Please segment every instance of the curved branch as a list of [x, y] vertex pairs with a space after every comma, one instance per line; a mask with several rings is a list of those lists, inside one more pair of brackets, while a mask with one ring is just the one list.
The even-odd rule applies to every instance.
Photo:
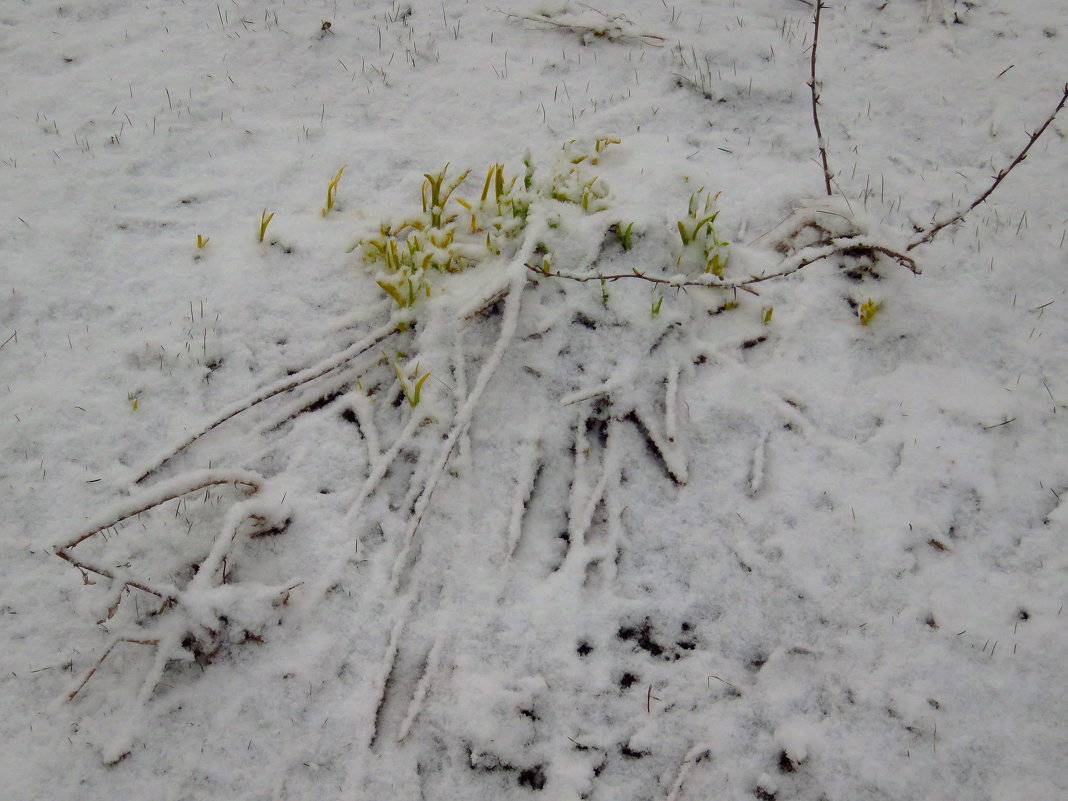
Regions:
[[782, 268], [773, 273], [736, 279], [723, 279], [709, 273], [694, 279], [683, 275], [666, 277], [649, 275], [636, 270], [629, 273], [607, 274], [579, 274], [548, 270], [527, 263], [525, 267], [536, 274], [584, 283], [592, 281], [615, 281], [625, 279], [636, 279], [677, 288], [688, 287], [704, 287], [745, 291], [755, 295], [759, 295], [750, 285], [788, 276], [814, 263], [839, 254], [854, 256], [878, 254], [889, 257], [914, 274], [921, 274], [921, 269], [913, 259], [905, 254], [883, 245], [868, 241], [862, 236], [831, 239], [806, 248], [782, 262]]
[[906, 250], [911, 251], [916, 247], [930, 242], [943, 229], [961, 220], [975, 208], [987, 199], [1015, 167], [1025, 159], [1030, 149], [1068, 102], [1068, 83], [1066, 83], [1059, 102], [1054, 110], [1040, 127], [1029, 136], [1028, 142], [1009, 165], [998, 172], [990, 186], [974, 201], [965, 209], [921, 232], [922, 236], [915, 239], [907, 246]]

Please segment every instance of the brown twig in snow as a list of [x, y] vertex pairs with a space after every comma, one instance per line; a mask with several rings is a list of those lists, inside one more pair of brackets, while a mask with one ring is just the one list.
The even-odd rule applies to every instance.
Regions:
[[814, 38], [811, 49], [810, 70], [810, 84], [813, 118], [824, 175], [826, 193], [829, 197], [833, 194], [831, 184], [832, 178], [830, 170], [826, 145], [822, 132], [818, 112], [820, 94], [816, 74], [817, 51], [821, 12], [824, 7], [822, 0], [818, 0], [815, 7], [814, 16]]
[[556, 20], [549, 16], [531, 16], [510, 12], [499, 8], [489, 9], [494, 12], [501, 14], [507, 18], [535, 23], [552, 27], [582, 36], [592, 36], [596, 38], [602, 38], [615, 43], [624, 43], [628, 41], [635, 41], [654, 47], [662, 47], [666, 37], [655, 34], [643, 33], [629, 34], [624, 31], [621, 22], [632, 24], [624, 15], [610, 15], [589, 6], [585, 7], [599, 14], [606, 19], [606, 24], [602, 27], [593, 26], [580, 23], [569, 23]]
[[785, 266], [777, 272], [737, 279], [724, 279], [708, 274], [696, 279], [685, 279], [678, 276], [674, 277], [651, 276], [636, 270], [629, 273], [583, 275], [544, 269], [530, 264], [524, 265], [535, 274], [585, 283], [592, 281], [615, 281], [623, 279], [636, 279], [677, 288], [690, 287], [700, 287], [741, 290], [754, 295], [759, 295], [750, 285], [788, 276], [814, 263], [839, 254], [854, 256], [872, 256], [876, 254], [887, 256], [916, 275], [922, 271], [912, 258], [888, 247], [872, 243], [860, 237], [841, 237], [820, 242], [806, 248], [782, 262]]
[[[615, 281], [623, 279], [637, 279], [678, 288], [691, 287], [707, 287], [731, 289], [740, 289], [754, 295], [760, 294], [743, 284], [730, 284], [711, 276], [715, 281], [703, 280], [680, 280], [664, 277], [651, 276], [636, 270], [630, 273], [612, 274], [598, 274], [582, 275], [544, 269], [530, 264], [525, 264], [527, 268], [536, 274], [549, 277], [566, 279], [582, 283], [593, 281]], [[767, 279], [762, 277], [755, 280], [760, 281]]]
[[921, 232], [922, 236], [915, 239], [907, 246], [906, 250], [911, 251], [916, 247], [930, 242], [943, 229], [961, 220], [976, 207], [988, 198], [1013, 169], [1026, 158], [1028, 151], [1053, 121], [1056, 116], [1065, 106], [1068, 101], [1068, 83], [1066, 83], [1060, 100], [1056, 107], [1046, 120], [1035, 132], [1030, 135], [1026, 144], [1010, 164], [998, 172], [990, 186], [974, 201], [965, 209]]
[[134, 644], [158, 646], [160, 641], [157, 639], [139, 639], [122, 637], [114, 638], [105, 649], [103, 653], [95, 663], [86, 672], [79, 683], [66, 696], [67, 701], [73, 700], [95, 674], [112, 650], [119, 644], [124, 642]]
[[260, 490], [259, 484], [249, 476], [238, 475], [233, 470], [219, 475], [206, 477], [191, 484], [175, 486], [171, 484], [167, 484], [168, 490], [152, 497], [137, 508], [109, 522], [77, 536], [56, 548], [57, 555], [67, 559], [61, 552], [66, 551], [97, 534], [122, 523], [126, 520], [167, 502], [212, 486], [231, 484], [249, 487], [253, 495]]
[[393, 315], [388, 323], [374, 332], [366, 339], [351, 346], [340, 354], [277, 382], [252, 397], [228, 407], [214, 420], [188, 437], [164, 457], [155, 461], [141, 471], [134, 483], [140, 484], [156, 473], [199, 439], [227, 421], [263, 402], [316, 380], [342, 368], [367, 352], [380, 342], [399, 330], [399, 324], [408, 320], [407, 316], [402, 312]]

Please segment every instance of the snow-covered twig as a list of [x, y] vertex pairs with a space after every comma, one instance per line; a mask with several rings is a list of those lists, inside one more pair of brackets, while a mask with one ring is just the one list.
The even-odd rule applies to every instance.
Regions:
[[538, 275], [566, 279], [583, 283], [593, 281], [614, 281], [624, 279], [637, 279], [677, 288], [690, 287], [705, 287], [723, 289], [740, 289], [754, 295], [758, 294], [750, 285], [788, 276], [818, 261], [840, 254], [854, 256], [880, 254], [891, 258], [915, 274], [921, 274], [921, 269], [911, 257], [863, 236], [848, 236], [827, 240], [805, 248], [782, 262], [778, 271], [761, 275], [732, 279], [721, 278], [711, 273], [706, 273], [696, 278], [684, 275], [666, 276], [654, 276], [635, 270], [629, 273], [605, 274], [580, 274], [554, 270], [547, 271], [530, 263], [525, 266]]
[[587, 37], [602, 38], [614, 43], [636, 42], [660, 48], [666, 39], [661, 35], [645, 33], [626, 33], [621, 22], [632, 24], [624, 15], [610, 15], [584, 4], [583, 6], [604, 18], [604, 24], [596, 25], [583, 22], [580, 18], [575, 18], [571, 21], [562, 21], [547, 15], [533, 16], [518, 14], [497, 8], [491, 10], [508, 18], [539, 24]]
[[412, 516], [406, 529], [402, 545], [391, 574], [391, 582], [395, 590], [400, 581], [417, 532], [435, 490], [449, 460], [461, 437], [467, 430], [483, 393], [495, 373], [515, 335], [518, 324], [521, 299], [525, 283], [523, 268], [532, 256], [548, 227], [543, 210], [532, 207], [524, 242], [506, 271], [509, 281], [501, 326], [494, 349], [481, 368], [474, 386], [457, 412], [434, 469], [415, 504]]
[[290, 391], [333, 372], [364, 353], [398, 331], [398, 325], [409, 320], [410, 312], [398, 311], [392, 315], [388, 322], [365, 338], [326, 360], [277, 382], [247, 398], [230, 405], [211, 422], [198, 430], [167, 451], [166, 455], [157, 458], [141, 469], [133, 483], [141, 483], [164, 467], [171, 460], [209, 432], [241, 413], [280, 394]]

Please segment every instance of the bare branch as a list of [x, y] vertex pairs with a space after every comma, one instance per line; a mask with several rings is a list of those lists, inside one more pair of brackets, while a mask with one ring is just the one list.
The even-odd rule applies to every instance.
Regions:
[[751, 285], [788, 276], [818, 261], [841, 254], [852, 256], [872, 256], [877, 254], [889, 257], [916, 275], [922, 272], [913, 258], [891, 248], [869, 241], [865, 237], [855, 236], [830, 239], [805, 248], [782, 262], [779, 270], [773, 273], [734, 279], [722, 279], [709, 272], [697, 278], [688, 278], [682, 275], [670, 276], [652, 276], [636, 270], [629, 273], [605, 274], [579, 274], [550, 270], [529, 264], [524, 265], [532, 272], [541, 275], [584, 283], [592, 281], [615, 281], [625, 279], [636, 279], [676, 288], [691, 287], [703, 287], [744, 291], [754, 295], [760, 295]]
[[1011, 163], [997, 173], [991, 185], [974, 201], [965, 209], [945, 220], [930, 227], [908, 245], [906, 250], [911, 251], [916, 247], [930, 242], [943, 229], [960, 221], [975, 208], [987, 199], [1015, 167], [1025, 159], [1031, 147], [1045, 131], [1068, 102], [1068, 83], [1066, 83], [1060, 100], [1056, 107], [1046, 120], [1034, 133], [1030, 134], [1027, 143]]
[[810, 85], [813, 117], [824, 175], [826, 193], [829, 197], [833, 194], [831, 185], [832, 179], [826, 145], [822, 132], [818, 112], [820, 96], [819, 86], [816, 76], [817, 51], [821, 12], [824, 7], [822, 0], [818, 0], [815, 7], [814, 16], [814, 37], [811, 50], [810, 71]]
[[509, 19], [519, 20], [547, 26], [583, 36], [592, 36], [596, 38], [603, 38], [614, 43], [638, 42], [655, 47], [661, 47], [666, 40], [663, 36], [647, 33], [639, 33], [631, 34], [624, 31], [622, 23], [633, 24], [623, 15], [610, 15], [584, 4], [580, 4], [604, 17], [606, 22], [605, 26], [593, 26], [578, 22], [574, 23], [562, 22], [547, 16], [530, 16], [511, 12], [498, 8], [489, 9], [493, 12], [500, 14]]
[[[630, 273], [612, 274], [597, 274], [583, 275], [552, 270], [548, 271], [528, 263], [526, 267], [533, 272], [539, 275], [570, 280], [582, 283], [593, 281], [615, 281], [623, 279], [637, 279], [649, 282], [678, 288], [685, 287], [706, 287], [732, 289], [741, 289], [755, 295], [759, 294], [744, 284], [726, 282], [711, 274], [706, 274], [706, 279], [686, 280], [683, 276], [667, 277], [651, 276], [636, 270]], [[762, 278], [756, 280], [766, 280]]]
[[192, 481], [177, 480], [159, 486], [140, 503], [105, 523], [98, 525], [56, 547], [56, 554], [70, 561], [69, 556], [63, 553], [99, 533], [115, 526], [130, 518], [182, 496], [197, 492], [210, 486], [229, 484], [250, 488], [253, 495], [260, 490], [259, 478], [251, 471], [225, 470], [216, 470], [207, 473], [203, 472], [195, 473]]

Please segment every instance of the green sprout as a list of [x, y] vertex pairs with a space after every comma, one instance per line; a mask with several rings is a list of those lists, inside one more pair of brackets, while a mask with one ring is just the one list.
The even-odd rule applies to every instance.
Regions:
[[[430, 375], [428, 372], [417, 378], [414, 384], [410, 383], [395, 360], [389, 358], [383, 351], [383, 355], [393, 367], [405, 397], [411, 407], [414, 408], [419, 405], [421, 396], [421, 387]], [[417, 362], [414, 372], [417, 377], [419, 374], [419, 365]]]
[[332, 210], [335, 204], [337, 189], [338, 184], [347, 165], [343, 165], [339, 170], [333, 180], [328, 184], [327, 193], [326, 206], [321, 211], [323, 216], [326, 216], [328, 212]]
[[600, 282], [601, 287], [602, 303], [605, 309], [609, 308], [608, 307], [608, 303], [610, 296], [607, 287], [607, 282], [605, 279], [601, 279]]
[[[703, 271], [722, 278], [726, 266], [728, 242], [719, 240], [714, 224], [719, 214], [716, 205], [719, 194], [706, 193], [702, 188], [690, 196], [687, 219], [677, 221], [677, 227], [683, 248], [688, 249], [692, 245], [700, 247]], [[704, 192], [704, 202], [702, 206], [701, 197]], [[681, 254], [678, 261], [681, 264], [683, 258]]]
[[426, 297], [430, 296], [430, 287], [420, 279], [418, 286], [411, 278], [404, 278], [398, 285], [379, 280], [375, 281], [397, 304], [399, 308], [409, 308], [414, 306], [417, 296], [417, 288], [424, 290]]
[[[210, 240], [210, 238], [197, 234], [197, 249], [204, 249]], [[262, 242], [262, 236], [261, 239]]]
[[688, 229], [685, 221], [681, 220], [677, 222], [679, 232], [683, 245], [687, 245], [696, 240], [701, 234], [701, 229], [708, 226], [708, 233], [715, 234], [713, 225], [719, 213], [715, 208], [715, 204], [720, 194], [707, 195], [703, 212], [704, 216], [698, 219], [699, 203], [699, 197], [702, 190], [699, 190], [690, 197], [687, 219], [693, 223]]
[[655, 288], [653, 289], [655, 300], [652, 301], [651, 306], [651, 313], [653, 318], [657, 317], [660, 313], [664, 297], [663, 295], [657, 296], [655, 294]]
[[[469, 174], [470, 170], [465, 171], [459, 178], [455, 180], [443, 191], [445, 176], [450, 165], [447, 163], [437, 175], [424, 174], [425, 181], [421, 191], [423, 213], [430, 212], [431, 226], [435, 228], [442, 228], [442, 214], [444, 207], [452, 193], [466, 178]], [[429, 198], [427, 191], [429, 187]]]
[[634, 223], [633, 221], [624, 226], [622, 222], [618, 222], [614, 227], [615, 232], [623, 250], [628, 252], [632, 247], [632, 231]]
[[265, 208], [261, 215], [261, 220], [258, 239], [260, 243], [264, 242], [265, 234], [267, 228], [274, 216], [274, 212], [268, 215]]
[[524, 187], [528, 192], [533, 188], [534, 168], [532, 157], [529, 150], [524, 155], [523, 162], [525, 167], [524, 182]]
[[773, 316], [774, 308], [773, 306], [769, 306], [764, 309], [762, 316], [762, 321], [764, 325], [770, 325]]
[[596, 165], [599, 160], [599, 155], [607, 149], [611, 144], [620, 144], [621, 140], [615, 138], [602, 137], [595, 139], [595, 154], [591, 159], [591, 163]]

